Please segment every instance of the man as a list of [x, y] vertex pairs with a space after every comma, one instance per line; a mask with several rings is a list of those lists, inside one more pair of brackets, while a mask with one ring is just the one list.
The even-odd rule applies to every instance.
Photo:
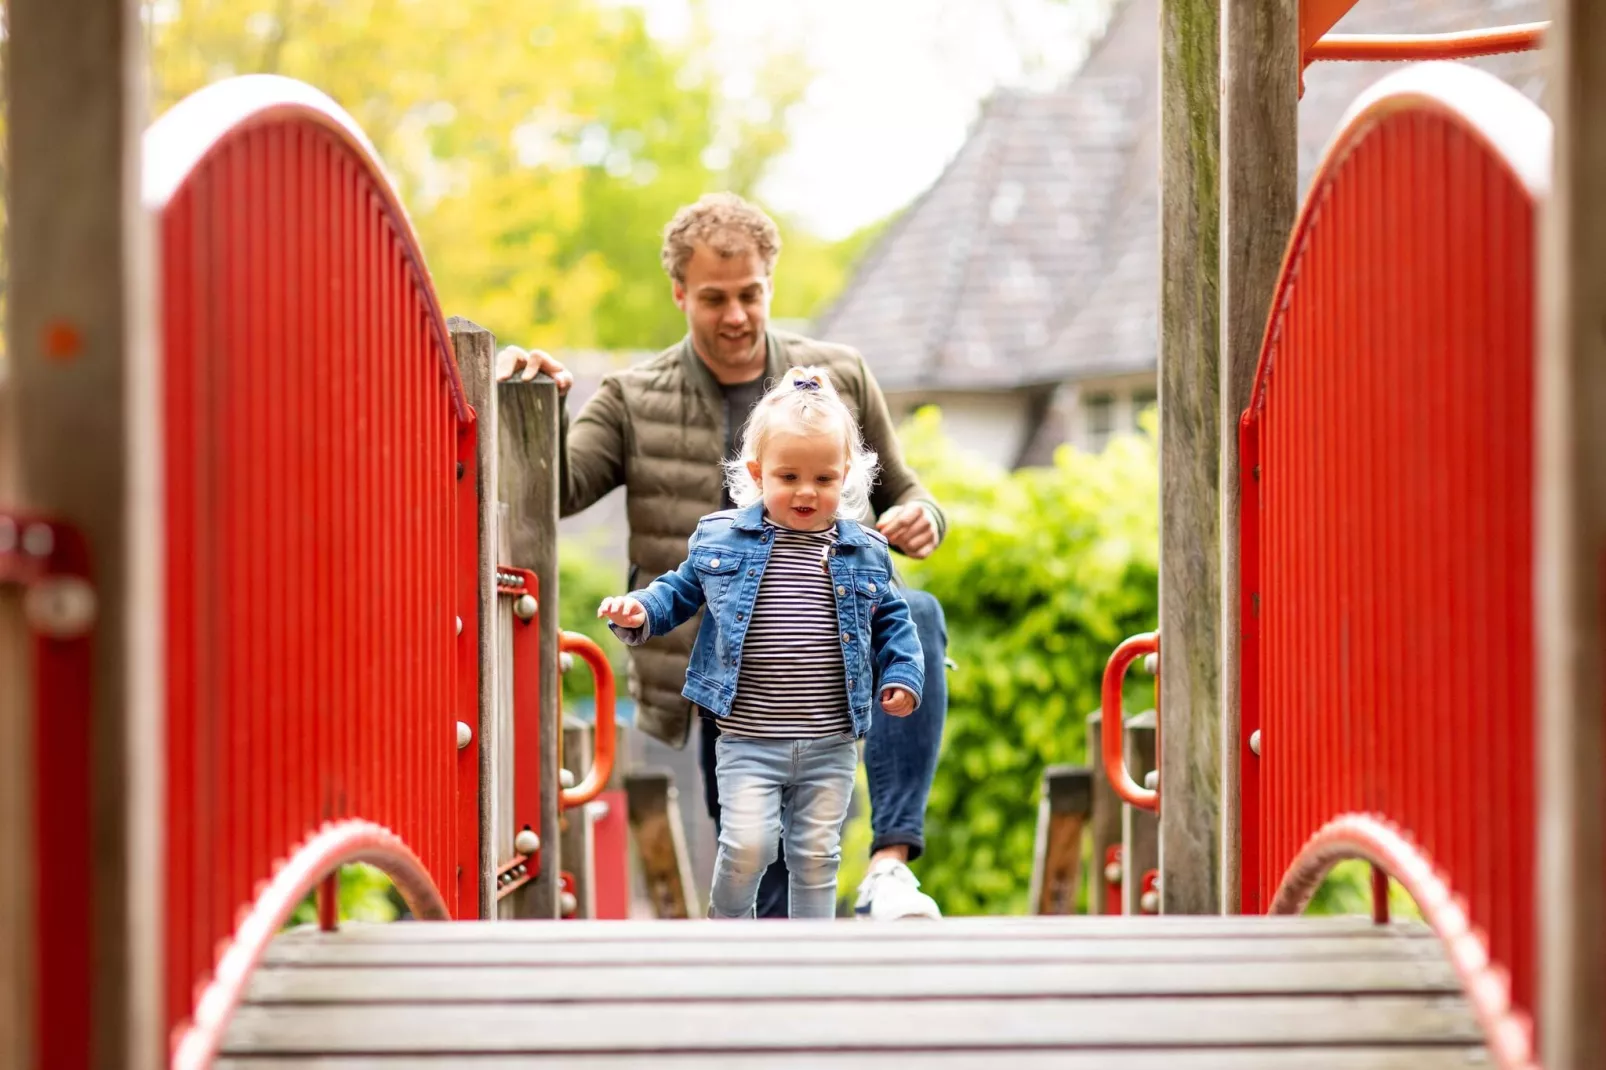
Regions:
[[[773, 271], [780, 247], [778, 229], [765, 213], [733, 194], [711, 194], [679, 211], [666, 229], [661, 258], [689, 331], [683, 340], [641, 365], [608, 375], [572, 423], [564, 409], [560, 437], [561, 514], [567, 516], [585, 509], [622, 483], [627, 489], [630, 571], [627, 586], [634, 589], [682, 562], [691, 533], [703, 515], [731, 506], [720, 464], [736, 454], [746, 417], [767, 387], [791, 365], [823, 365], [860, 424], [867, 446], [880, 457], [881, 471], [871, 502], [880, 529], [894, 549], [918, 559], [934, 551], [944, 534], [945, 516], [907, 467], [881, 391], [855, 350], [768, 329]], [[924, 816], [946, 715], [945, 625], [939, 603], [924, 592], [908, 591], [910, 609], [925, 655], [927, 684], [921, 706], [908, 718], [889, 717], [876, 705], [865, 749], [874, 835], [871, 868], [859, 890], [855, 913], [878, 920], [941, 916], [906, 865], [922, 852]], [[677, 749], [687, 742], [694, 711], [681, 694], [698, 619], [632, 652], [630, 687], [638, 703], [636, 727]], [[548, 354], [507, 347], [498, 355], [498, 379], [547, 373], [566, 394], [573, 376]], [[787, 875], [779, 859], [762, 879], [758, 911], [760, 917], [787, 917]], [[714, 744], [719, 730], [712, 718], [701, 717], [701, 760], [707, 809], [718, 826], [719, 804], [714, 779]]]

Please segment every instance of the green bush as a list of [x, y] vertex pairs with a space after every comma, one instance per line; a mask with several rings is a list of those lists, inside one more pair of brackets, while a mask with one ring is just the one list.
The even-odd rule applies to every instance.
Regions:
[[[927, 814], [928, 855], [916, 865], [923, 884], [948, 914], [1008, 914], [1026, 910], [1040, 778], [1046, 764], [1085, 761], [1085, 715], [1098, 706], [1102, 669], [1115, 646], [1128, 635], [1156, 628], [1158, 573], [1158, 459], [1152, 421], [1143, 435], [1119, 438], [1097, 457], [1062, 447], [1050, 467], [1007, 472], [965, 454], [943, 437], [939, 414], [925, 409], [903, 430], [907, 457], [949, 514], [949, 533], [940, 553], [903, 567], [908, 579], [942, 601], [949, 627], [949, 654], [959, 667], [948, 676], [950, 700], [943, 750]], [[1128, 688], [1127, 709], [1143, 709], [1152, 704], [1152, 685], [1137, 675]]]
[[[604, 597], [626, 593], [625, 570], [622, 564], [604, 560], [578, 538], [568, 537], [559, 541], [559, 625], [562, 630], [583, 633], [598, 643], [613, 665], [618, 696], [626, 696], [626, 646], [610, 633], [606, 622], [597, 618], [596, 609]], [[578, 665], [563, 677], [563, 697], [566, 704], [595, 693], [592, 678], [583, 665]]]

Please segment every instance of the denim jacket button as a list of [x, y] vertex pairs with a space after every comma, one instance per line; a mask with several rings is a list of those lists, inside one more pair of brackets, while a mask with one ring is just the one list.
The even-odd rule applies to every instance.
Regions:
[[709, 567], [714, 568], [719, 567], [720, 563], [720, 559], [717, 557], [711, 559], [709, 563]]
[[845, 586], [839, 586], [835, 589], [838, 596], [845, 596], [846, 592]]
[[875, 593], [877, 590], [877, 585], [873, 582], [869, 584], [868, 590], [872, 593]]
[[750, 578], [756, 574], [756, 569], [748, 569], [747, 574]]
[[851, 633], [844, 632], [842, 635], [842, 641], [845, 643], [851, 642], [852, 638]]

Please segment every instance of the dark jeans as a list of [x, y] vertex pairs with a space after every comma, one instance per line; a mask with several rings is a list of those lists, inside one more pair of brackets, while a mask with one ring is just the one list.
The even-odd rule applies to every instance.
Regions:
[[[891, 718], [880, 707], [878, 697], [872, 704], [872, 722], [864, 750], [871, 807], [872, 853], [888, 846], [907, 845], [912, 859], [924, 852], [924, 817], [939, 752], [947, 709], [947, 691], [945, 671], [947, 636], [945, 619], [940, 603], [925, 591], [903, 590], [924, 652], [925, 680], [921, 704], [908, 718]], [[762, 918], [787, 918], [788, 878], [783, 851], [777, 850], [777, 861], [767, 869], [759, 885], [757, 915]], [[715, 718], [703, 716], [700, 737], [700, 758], [707, 809], [718, 829], [720, 817], [714, 750], [719, 731]]]

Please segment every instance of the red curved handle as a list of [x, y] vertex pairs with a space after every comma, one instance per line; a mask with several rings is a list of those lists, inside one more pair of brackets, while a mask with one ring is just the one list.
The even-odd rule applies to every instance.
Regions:
[[612, 667], [600, 646], [583, 634], [571, 632], [559, 632], [559, 652], [576, 654], [588, 664], [595, 682], [595, 717], [592, 766], [583, 779], [573, 787], [559, 791], [561, 808], [565, 810], [575, 808], [593, 800], [604, 790], [612, 775], [616, 749], [615, 682]]
[[[1159, 634], [1155, 632], [1132, 636], [1119, 645], [1108, 661], [1103, 678], [1101, 702], [1102, 718], [1102, 757], [1106, 775], [1114, 791], [1126, 804], [1158, 813], [1159, 803], [1159, 789], [1146, 789], [1131, 779], [1124, 762], [1124, 722], [1122, 716], [1122, 688], [1127, 669], [1134, 660], [1159, 651]], [[1156, 705], [1158, 731], [1158, 701]]]

